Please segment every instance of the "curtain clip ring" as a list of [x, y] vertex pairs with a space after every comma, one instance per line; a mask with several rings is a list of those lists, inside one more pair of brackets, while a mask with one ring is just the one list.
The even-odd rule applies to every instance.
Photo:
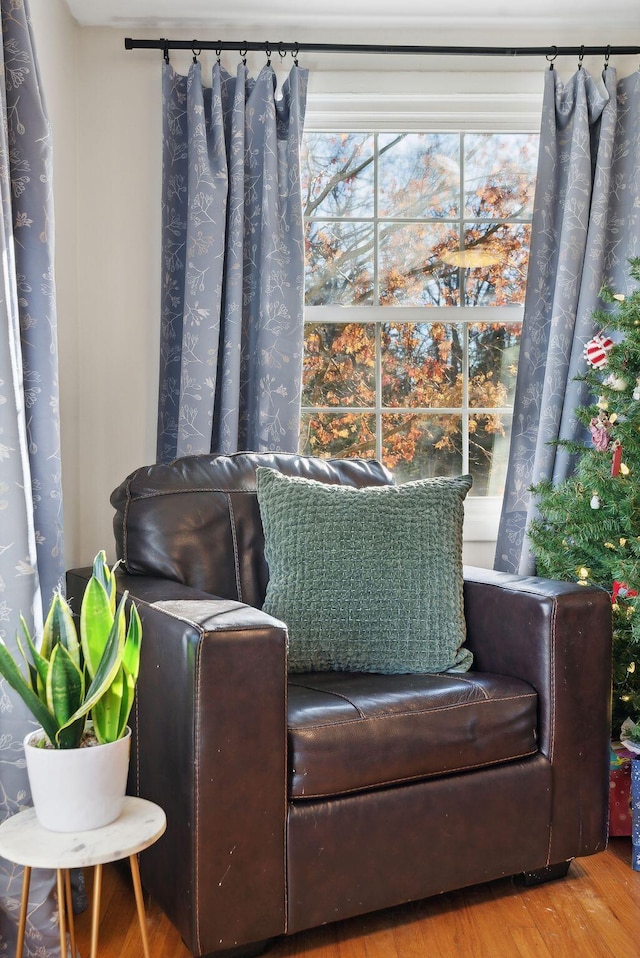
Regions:
[[293, 60], [296, 67], [300, 66], [299, 65], [298, 61], [299, 49], [299, 44], [296, 42], [294, 51], [292, 53]]
[[163, 57], [166, 64], [170, 64], [169, 50], [169, 46], [168, 41], [164, 41], [163, 53]]
[[268, 42], [266, 42], [265, 45], [265, 52], [267, 59], [267, 66], [271, 66], [271, 48]]
[[197, 64], [198, 58], [201, 54], [201, 48], [196, 48], [196, 41], [194, 40], [192, 48], [193, 60], [193, 64]]
[[220, 58], [222, 50], [221, 46], [219, 46], [215, 48], [215, 52], [218, 66], [220, 66], [221, 62]]
[[554, 69], [554, 62], [558, 55], [558, 48], [555, 44], [551, 46], [552, 54], [546, 54], [546, 60], [550, 63], [549, 69], [552, 70]]
[[611, 46], [609, 45], [608, 44], [607, 49], [605, 54], [604, 69], [605, 70], [609, 69], [608, 68], [609, 63]]
[[239, 49], [239, 54], [242, 60], [244, 66], [246, 66], [247, 58], [248, 46], [245, 40], [245, 46]]
[[281, 59], [284, 60], [288, 52], [284, 49], [284, 45], [282, 41], [281, 40], [278, 44], [278, 53]]
[[578, 69], [581, 70], [583, 65], [584, 55], [584, 45], [582, 45], [578, 60]]

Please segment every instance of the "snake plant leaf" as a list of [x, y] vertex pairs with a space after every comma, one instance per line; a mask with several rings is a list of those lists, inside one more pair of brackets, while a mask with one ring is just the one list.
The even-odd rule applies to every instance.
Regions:
[[125, 731], [133, 703], [136, 684], [139, 672], [142, 631], [142, 625], [136, 605], [132, 602], [130, 612], [126, 639], [124, 646], [121, 669], [105, 694], [92, 709], [92, 717], [98, 741], [113, 741], [122, 737]]
[[[46, 700], [46, 689], [47, 677], [49, 669], [49, 662], [36, 648], [24, 618], [21, 614], [20, 619], [22, 628], [34, 665], [30, 667], [31, 684], [32, 688], [42, 700]], [[19, 638], [16, 639], [22, 655], [29, 666], [29, 663]], [[35, 682], [32, 669], [35, 669], [37, 676]]]
[[132, 603], [130, 611], [129, 622], [123, 656], [123, 664], [132, 677], [134, 684], [137, 680], [139, 672], [142, 631], [142, 625], [136, 605]]
[[20, 696], [36, 720], [43, 728], [49, 739], [53, 744], [58, 728], [57, 721], [27, 682], [12, 657], [3, 640], [0, 639], [0, 672], [7, 682]]
[[42, 642], [40, 651], [45, 658], [49, 660], [56, 645], [61, 644], [66, 648], [76, 665], [80, 668], [80, 648], [75, 625], [69, 605], [58, 590], [56, 590], [44, 625]]
[[[16, 643], [23, 660], [27, 669], [29, 682], [32, 689], [41, 698], [38, 685], [39, 681], [39, 675], [32, 661], [28, 658], [20, 638], [19, 634], [16, 634]], [[31, 639], [25, 621], [21, 614], [20, 618], [23, 631], [30, 641]]]
[[94, 678], [107, 643], [114, 621], [114, 617], [109, 597], [105, 588], [98, 578], [92, 576], [86, 588], [82, 603], [80, 617], [80, 630], [82, 649], [86, 666], [90, 677]]
[[99, 702], [92, 712], [95, 724], [96, 709], [108, 711], [108, 716], [100, 723], [109, 742], [122, 737], [125, 732], [133, 704], [136, 684], [139, 672], [142, 631], [142, 625], [136, 606], [132, 602], [123, 656], [121, 672], [117, 677], [108, 693]]
[[[75, 714], [71, 716], [66, 725], [70, 725], [74, 721], [88, 713], [103, 696], [115, 677], [121, 664], [125, 637], [125, 610], [128, 592], [124, 592], [120, 602], [103, 652], [90, 685], [86, 692], [85, 698], [82, 704]], [[98, 584], [100, 589], [104, 595], [104, 588]]]
[[97, 738], [100, 743], [116, 741], [121, 735], [119, 724], [123, 695], [125, 688], [124, 669], [121, 665], [110, 686], [105, 693], [93, 707], [91, 712], [94, 728]]
[[64, 727], [57, 732], [55, 742], [55, 746], [60, 749], [71, 749], [80, 747], [81, 742], [86, 723], [86, 716], [83, 716], [71, 724]]
[[84, 687], [84, 676], [65, 647], [61, 645], [56, 645], [53, 650], [50, 661], [46, 687], [47, 701], [47, 706], [57, 720], [59, 726], [63, 727], [71, 716], [75, 715], [83, 699]]
[[[29, 628], [21, 612], [20, 614], [20, 622], [23, 635], [26, 640], [28, 645], [33, 646], [33, 644], [30, 633]], [[22, 657], [27, 666], [31, 663], [26, 654], [18, 633], [16, 635], [16, 642]]]
[[124, 684], [118, 727], [119, 731], [119, 737], [123, 736], [126, 729], [135, 696], [136, 679], [123, 664]]
[[115, 578], [106, 561], [106, 553], [102, 549], [96, 556], [94, 560], [92, 573], [93, 577], [97, 579], [104, 588], [109, 598], [112, 615], [115, 613], [116, 591], [115, 584]]

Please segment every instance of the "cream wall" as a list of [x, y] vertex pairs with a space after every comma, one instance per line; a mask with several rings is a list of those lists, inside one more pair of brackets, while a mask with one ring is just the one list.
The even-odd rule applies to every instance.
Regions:
[[[67, 566], [89, 562], [100, 547], [113, 554], [109, 493], [134, 468], [154, 461], [159, 342], [161, 127], [160, 123], [160, 51], [124, 51], [124, 35], [158, 37], [164, 33], [76, 27], [61, 0], [31, 0], [32, 16], [54, 136], [60, 365]], [[309, 121], [330, 121], [340, 114], [340, 93], [354, 93], [362, 121], [380, 108], [404, 124], [422, 112], [444, 125], [462, 114], [471, 123], [479, 111], [500, 118], [501, 128], [529, 126], [536, 130], [544, 61], [519, 60], [402, 60], [394, 58], [301, 56], [301, 65], [311, 67]], [[423, 42], [469, 44], [549, 44], [550, 37], [500, 38], [475, 29], [468, 35], [432, 35]], [[467, 542], [464, 560], [473, 564], [492, 565], [494, 544]], [[219, 33], [196, 32], [202, 38], [248, 36], [246, 26], [235, 28], [226, 21]], [[552, 37], [553, 43], [602, 43], [604, 34]], [[635, 42], [627, 34], [618, 37], [606, 27], [606, 43]], [[191, 56], [174, 54], [171, 62], [181, 71], [187, 68]], [[382, 42], [361, 32], [358, 37], [340, 36], [346, 42]], [[180, 39], [195, 32], [191, 23], [186, 31], [172, 27], [169, 34]], [[268, 36], [268, 25], [251, 29], [253, 40]], [[621, 74], [634, 70], [636, 62], [616, 63]], [[259, 69], [265, 58], [250, 55], [248, 66]], [[332, 37], [308, 33], [298, 39], [325, 41]], [[233, 70], [238, 57], [225, 53], [223, 63]], [[568, 77], [577, 65], [563, 62], [558, 67]], [[396, 42], [421, 42], [418, 37], [405, 37]], [[596, 73], [602, 63], [585, 62]]]

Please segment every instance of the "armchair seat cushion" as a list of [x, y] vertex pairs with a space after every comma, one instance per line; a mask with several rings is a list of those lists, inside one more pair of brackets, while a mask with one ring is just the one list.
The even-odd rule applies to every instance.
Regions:
[[291, 675], [289, 679], [288, 718], [289, 756], [289, 796], [291, 800], [322, 798], [426, 778], [441, 776], [525, 758], [537, 752], [537, 693], [528, 683], [505, 676], [471, 671], [462, 675], [458, 673], [383, 675], [356, 673], [320, 672]]

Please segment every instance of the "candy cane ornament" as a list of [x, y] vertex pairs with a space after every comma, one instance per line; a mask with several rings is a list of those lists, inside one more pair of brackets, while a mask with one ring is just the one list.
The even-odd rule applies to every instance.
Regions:
[[591, 339], [586, 345], [584, 351], [584, 355], [588, 363], [595, 369], [599, 369], [605, 366], [607, 362], [608, 354], [614, 344], [613, 340], [602, 334], [598, 334]]

